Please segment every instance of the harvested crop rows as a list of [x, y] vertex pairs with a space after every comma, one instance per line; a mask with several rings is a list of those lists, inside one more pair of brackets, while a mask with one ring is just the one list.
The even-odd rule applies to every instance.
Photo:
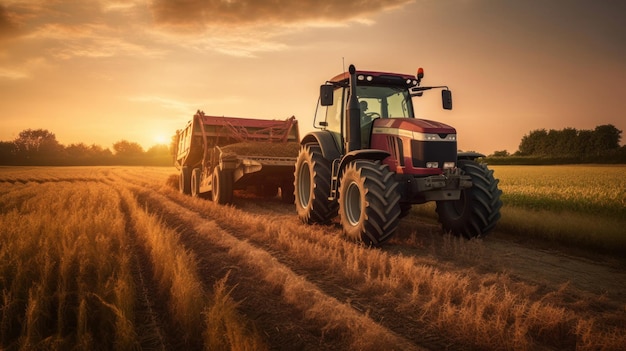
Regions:
[[[315, 350], [360, 349], [364, 350], [477, 349], [620, 349], [626, 342], [626, 275], [620, 270], [624, 263], [599, 257], [590, 260], [512, 243], [505, 233], [495, 233], [491, 238], [469, 242], [443, 235], [437, 226], [413, 214], [401, 222], [400, 233], [381, 249], [368, 248], [343, 239], [337, 226], [306, 226], [299, 223], [292, 207], [274, 199], [262, 199], [237, 192], [234, 206], [220, 206], [204, 199], [182, 196], [171, 184], [172, 168], [87, 167], [83, 168], [0, 168], [0, 219], [3, 230], [0, 240], [0, 287], [3, 291], [0, 348], [9, 350], [32, 347], [66, 349], [75, 346], [109, 349], [288, 349]], [[31, 259], [49, 265], [27, 265], [35, 247], [71, 235], [60, 248]], [[18, 239], [24, 244], [7, 246]], [[69, 219], [64, 222], [53, 222], [60, 217]], [[69, 215], [82, 208], [82, 215]], [[41, 217], [46, 210], [52, 217]]]

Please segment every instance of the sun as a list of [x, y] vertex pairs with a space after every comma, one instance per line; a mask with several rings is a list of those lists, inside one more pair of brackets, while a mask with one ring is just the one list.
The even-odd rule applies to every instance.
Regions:
[[167, 144], [168, 142], [168, 137], [162, 134], [158, 134], [154, 136], [154, 141], [159, 144]]

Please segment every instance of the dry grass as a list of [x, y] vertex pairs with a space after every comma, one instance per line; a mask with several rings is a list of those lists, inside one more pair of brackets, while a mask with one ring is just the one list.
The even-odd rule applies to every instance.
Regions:
[[[420, 328], [426, 328], [435, 333], [444, 333], [462, 343], [468, 343], [474, 347], [491, 349], [496, 348], [521, 350], [534, 349], [541, 345], [558, 348], [583, 347], [581, 340], [589, 337], [579, 333], [594, 335], [596, 345], [615, 345], [626, 341], [626, 332], [621, 328], [612, 327], [610, 333], [593, 326], [593, 316], [545, 301], [542, 295], [536, 295], [536, 288], [513, 280], [504, 273], [486, 275], [466, 268], [460, 269], [442, 270], [434, 267], [429, 259], [394, 255], [383, 251], [355, 245], [318, 226], [304, 228], [294, 219], [285, 218], [268, 220], [247, 214], [234, 208], [215, 207], [210, 203], [185, 200], [185, 205], [212, 218], [234, 232], [244, 232], [253, 242], [283, 253], [308, 269], [330, 270], [338, 280], [348, 281], [380, 304], [396, 304], [398, 311], [420, 321]], [[464, 256], [468, 260], [480, 260], [481, 242], [468, 242], [447, 236], [439, 250], [442, 256]], [[588, 333], [577, 326], [590, 324], [594, 331]], [[308, 304], [316, 296], [309, 296], [305, 299], [294, 300], [294, 304], [304, 300]], [[343, 312], [326, 310], [327, 318]], [[311, 310], [311, 305], [303, 305], [302, 309]], [[556, 292], [557, 297], [560, 293], [566, 299], [566, 292]], [[280, 278], [269, 278], [281, 282]]]
[[399, 239], [422, 251], [365, 248], [343, 239], [333, 227], [301, 225], [293, 213], [267, 210], [268, 204], [245, 203], [241, 208], [219, 206], [211, 202], [184, 196], [165, 182], [173, 169], [137, 168], [107, 168], [97, 171], [86, 168], [72, 172], [44, 169], [40, 177], [31, 170], [0, 171], [0, 229], [0, 287], [3, 293], [0, 327], [0, 348], [13, 349], [44, 348], [49, 349], [90, 348], [101, 345], [110, 349], [131, 349], [139, 345], [138, 327], [134, 317], [137, 279], [131, 271], [134, 254], [131, 236], [146, 254], [159, 290], [153, 293], [166, 303], [167, 318], [188, 346], [222, 350], [254, 350], [267, 348], [253, 324], [237, 312], [241, 304], [230, 297], [237, 283], [229, 286], [230, 275], [223, 276], [224, 267], [216, 267], [217, 281], [210, 284], [199, 273], [200, 252], [180, 237], [188, 231], [203, 242], [220, 247], [240, 268], [275, 288], [281, 299], [301, 312], [304, 324], [315, 326], [325, 338], [351, 349], [420, 349], [415, 345], [435, 336], [434, 348], [495, 349], [522, 350], [542, 349], [619, 350], [626, 342], [626, 309], [624, 305], [605, 315], [592, 311], [611, 307], [600, 296], [571, 301], [576, 294], [566, 285], [554, 291], [489, 268], [481, 241], [468, 242], [449, 237], [425, 241], [424, 234], [409, 233]]
[[134, 305], [133, 283], [128, 264], [128, 255], [122, 248], [126, 245], [123, 217], [117, 208], [119, 199], [111, 189], [99, 183], [86, 187], [76, 187], [64, 182], [39, 184], [35, 182], [6, 194], [1, 201], [0, 225], [2, 232], [0, 239], [0, 287], [3, 293], [2, 316], [0, 327], [0, 345], [11, 348], [34, 348], [67, 349], [76, 344], [92, 349], [97, 345], [111, 348], [130, 349], [138, 344], [132, 322]]
[[[168, 303], [170, 325], [176, 326], [186, 346], [213, 349], [263, 349], [263, 342], [242, 323], [236, 324], [232, 321], [241, 319], [236, 310], [237, 304], [229, 298], [224, 281], [215, 293], [204, 287], [198, 276], [196, 258], [177, 242], [177, 232], [164, 226], [162, 221], [142, 209], [129, 190], [130, 184], [119, 181], [116, 168], [46, 168], [40, 169], [14, 168], [0, 170], [0, 275], [0, 289], [2, 293], [0, 321], [0, 349], [44, 349], [48, 350], [95, 349], [133, 350], [141, 348], [141, 340], [147, 337], [137, 332], [156, 334], [160, 332], [146, 330], [135, 318], [138, 279], [133, 272], [132, 233], [150, 255], [155, 280], [160, 290], [151, 295], [162, 295]], [[219, 317], [225, 319], [234, 340], [201, 340], [198, 336], [209, 333], [205, 318], [207, 312], [221, 308], [226, 311]], [[251, 341], [254, 348], [239, 347]], [[130, 219], [133, 231], [128, 233]]]
[[227, 287], [228, 273], [224, 278], [220, 279], [213, 287], [213, 295], [208, 306], [205, 310], [204, 315], [206, 326], [203, 336], [204, 340], [205, 349], [212, 350], [239, 350], [243, 351], [252, 350], [265, 350], [267, 347], [256, 329], [251, 329], [248, 322], [242, 318], [238, 311], [239, 303], [235, 301], [231, 296], [232, 291]]

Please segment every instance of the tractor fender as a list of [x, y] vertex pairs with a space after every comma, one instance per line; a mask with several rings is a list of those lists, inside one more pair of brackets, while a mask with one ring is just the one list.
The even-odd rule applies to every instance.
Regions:
[[308, 134], [301, 140], [300, 144], [305, 145], [309, 143], [315, 143], [319, 145], [321, 149], [322, 154], [324, 158], [332, 162], [332, 161], [341, 157], [341, 153], [338, 149], [335, 139], [330, 131], [315, 131]]
[[381, 161], [390, 156], [389, 152], [383, 150], [371, 149], [367, 149], [363, 150], [358, 150], [352, 151], [346, 154], [341, 160], [339, 169], [343, 169], [347, 164], [357, 159], [377, 160], [383, 162]]
[[473, 161], [481, 157], [485, 157], [485, 155], [477, 152], [470, 151], [468, 152], [459, 152], [457, 155], [457, 160], [471, 160]]
[[375, 161], [381, 161], [390, 156], [389, 152], [383, 150], [371, 149], [366, 149], [364, 150], [358, 150], [352, 151], [344, 155], [335, 171], [337, 176], [336, 189], [339, 189], [339, 185], [341, 181], [341, 175], [346, 166], [355, 160], [363, 160], [363, 159]]

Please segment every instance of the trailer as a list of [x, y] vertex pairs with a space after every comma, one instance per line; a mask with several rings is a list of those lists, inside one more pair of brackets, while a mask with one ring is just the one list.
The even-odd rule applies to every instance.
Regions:
[[179, 172], [179, 189], [182, 193], [197, 197], [208, 197], [217, 203], [223, 204], [232, 203], [234, 190], [252, 190], [258, 195], [266, 197], [278, 196], [279, 189], [283, 202], [294, 203], [294, 170], [299, 148], [299, 132], [297, 120], [293, 117], [283, 120], [274, 120], [232, 117], [206, 116], [203, 111], [198, 111], [182, 130], [177, 130], [175, 146], [175, 165]]

